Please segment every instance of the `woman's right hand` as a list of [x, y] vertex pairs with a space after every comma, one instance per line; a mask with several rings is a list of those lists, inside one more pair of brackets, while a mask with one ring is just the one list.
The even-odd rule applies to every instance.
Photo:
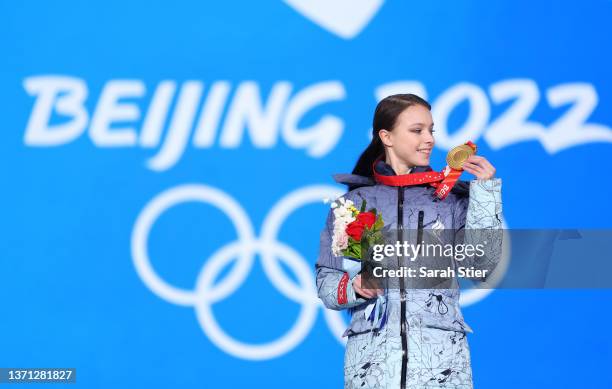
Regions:
[[355, 293], [362, 297], [366, 299], [376, 298], [379, 295], [384, 295], [384, 290], [376, 287], [378, 286], [371, 281], [373, 280], [367, 280], [362, 283], [362, 274], [358, 274], [353, 280], [352, 284], [354, 289]]

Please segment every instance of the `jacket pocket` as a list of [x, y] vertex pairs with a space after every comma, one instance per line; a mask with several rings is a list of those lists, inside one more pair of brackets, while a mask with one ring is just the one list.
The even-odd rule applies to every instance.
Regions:
[[365, 316], [365, 309], [368, 303], [364, 303], [354, 308], [352, 315], [350, 324], [342, 335], [342, 337], [351, 336], [360, 334], [370, 332], [371, 328], [370, 324], [366, 321]]
[[420, 321], [422, 327], [435, 328], [447, 330], [464, 332], [473, 333], [472, 328], [466, 323], [462, 317], [457, 317], [443, 318], [432, 316], [427, 315], [420, 318], [422, 319]]

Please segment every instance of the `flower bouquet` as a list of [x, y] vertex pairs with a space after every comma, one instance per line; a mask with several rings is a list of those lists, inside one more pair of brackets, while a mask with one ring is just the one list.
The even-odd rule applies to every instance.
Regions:
[[[342, 266], [344, 271], [348, 273], [351, 280], [361, 271], [367, 268], [371, 269], [372, 263], [369, 258], [369, 249], [376, 244], [384, 244], [384, 237], [383, 232], [385, 228], [382, 216], [374, 207], [366, 211], [367, 203], [362, 197], [361, 209], [357, 209], [353, 201], [340, 197], [331, 203], [334, 216], [334, 229], [332, 239], [332, 253], [336, 256], [343, 256]], [[385, 295], [379, 295], [374, 302], [368, 304], [365, 310], [365, 318], [372, 323], [373, 327], [379, 329], [383, 327], [386, 321], [386, 288]]]

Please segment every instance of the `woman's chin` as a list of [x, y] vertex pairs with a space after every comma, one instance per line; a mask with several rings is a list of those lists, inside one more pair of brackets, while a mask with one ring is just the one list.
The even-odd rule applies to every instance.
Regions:
[[430, 158], [420, 158], [417, 164], [419, 166], [428, 166], [430, 163]]

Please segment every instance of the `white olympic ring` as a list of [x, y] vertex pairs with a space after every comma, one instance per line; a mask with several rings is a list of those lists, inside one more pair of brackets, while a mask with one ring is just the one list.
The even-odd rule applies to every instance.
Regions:
[[[183, 306], [193, 306], [202, 329], [212, 343], [230, 355], [249, 360], [263, 360], [278, 357], [293, 349], [307, 336], [315, 322], [318, 308], [323, 308], [325, 319], [332, 333], [340, 343], [345, 344], [346, 340], [340, 336], [348, 325], [340, 312], [326, 309], [317, 295], [314, 268], [296, 251], [277, 239], [279, 231], [287, 217], [297, 209], [311, 203], [322, 203], [323, 198], [336, 198], [344, 193], [337, 187], [322, 185], [307, 186], [289, 193], [276, 204], [264, 219], [260, 239], [256, 237], [248, 215], [237, 201], [218, 189], [200, 184], [186, 184], [171, 188], [159, 194], [146, 205], [137, 218], [132, 232], [131, 245], [132, 258], [137, 272], [146, 286], [159, 297], [171, 303]], [[172, 286], [160, 277], [153, 268], [148, 252], [148, 236], [156, 220], [171, 207], [188, 202], [199, 202], [217, 207], [229, 217], [237, 232], [237, 240], [218, 249], [203, 265], [196, 281], [194, 291]], [[271, 342], [253, 345], [238, 341], [222, 330], [212, 313], [212, 305], [224, 299], [240, 287], [250, 273], [257, 253], [261, 259], [264, 272], [276, 289], [289, 299], [302, 305], [298, 318], [286, 334]], [[468, 305], [477, 302], [490, 293], [493, 289], [473, 289], [461, 293], [461, 305]], [[237, 262], [223, 280], [213, 283], [221, 271], [235, 258]], [[286, 275], [279, 263], [279, 259], [294, 272], [297, 278], [297, 284]]]
[[[324, 307], [317, 295], [314, 277], [314, 271], [296, 251], [277, 241], [276, 236], [285, 218], [298, 208], [309, 203], [320, 202], [326, 197], [337, 197], [343, 193], [335, 186], [313, 186], [301, 189], [289, 194], [272, 209], [263, 226], [261, 239], [256, 239], [253, 228], [246, 213], [238, 203], [229, 196], [215, 188], [198, 184], [189, 184], [172, 188], [161, 193], [148, 203], [136, 220], [132, 236], [132, 256], [138, 274], [151, 291], [163, 299], [174, 304], [195, 307], [198, 319], [205, 333], [214, 344], [229, 354], [246, 359], [259, 360], [277, 357], [291, 350], [305, 338], [314, 324], [318, 307]], [[153, 269], [147, 250], [148, 235], [155, 221], [169, 208], [186, 202], [201, 202], [216, 206], [229, 216], [237, 231], [239, 239], [219, 249], [204, 264], [197, 279], [195, 290], [187, 290], [173, 286], [164, 281]], [[286, 335], [272, 342], [255, 346], [236, 341], [222, 330], [212, 315], [211, 305], [227, 297], [243, 283], [250, 271], [257, 252], [261, 257], [264, 271], [275, 287], [292, 301], [302, 304], [302, 309], [295, 324]], [[325, 319], [336, 337], [342, 343], [346, 342], [341, 336], [346, 324], [340, 312], [325, 309]], [[239, 259], [227, 276], [215, 286], [211, 285], [218, 274], [233, 257]], [[281, 258], [294, 272], [300, 282], [297, 286], [286, 277], [276, 258]]]

